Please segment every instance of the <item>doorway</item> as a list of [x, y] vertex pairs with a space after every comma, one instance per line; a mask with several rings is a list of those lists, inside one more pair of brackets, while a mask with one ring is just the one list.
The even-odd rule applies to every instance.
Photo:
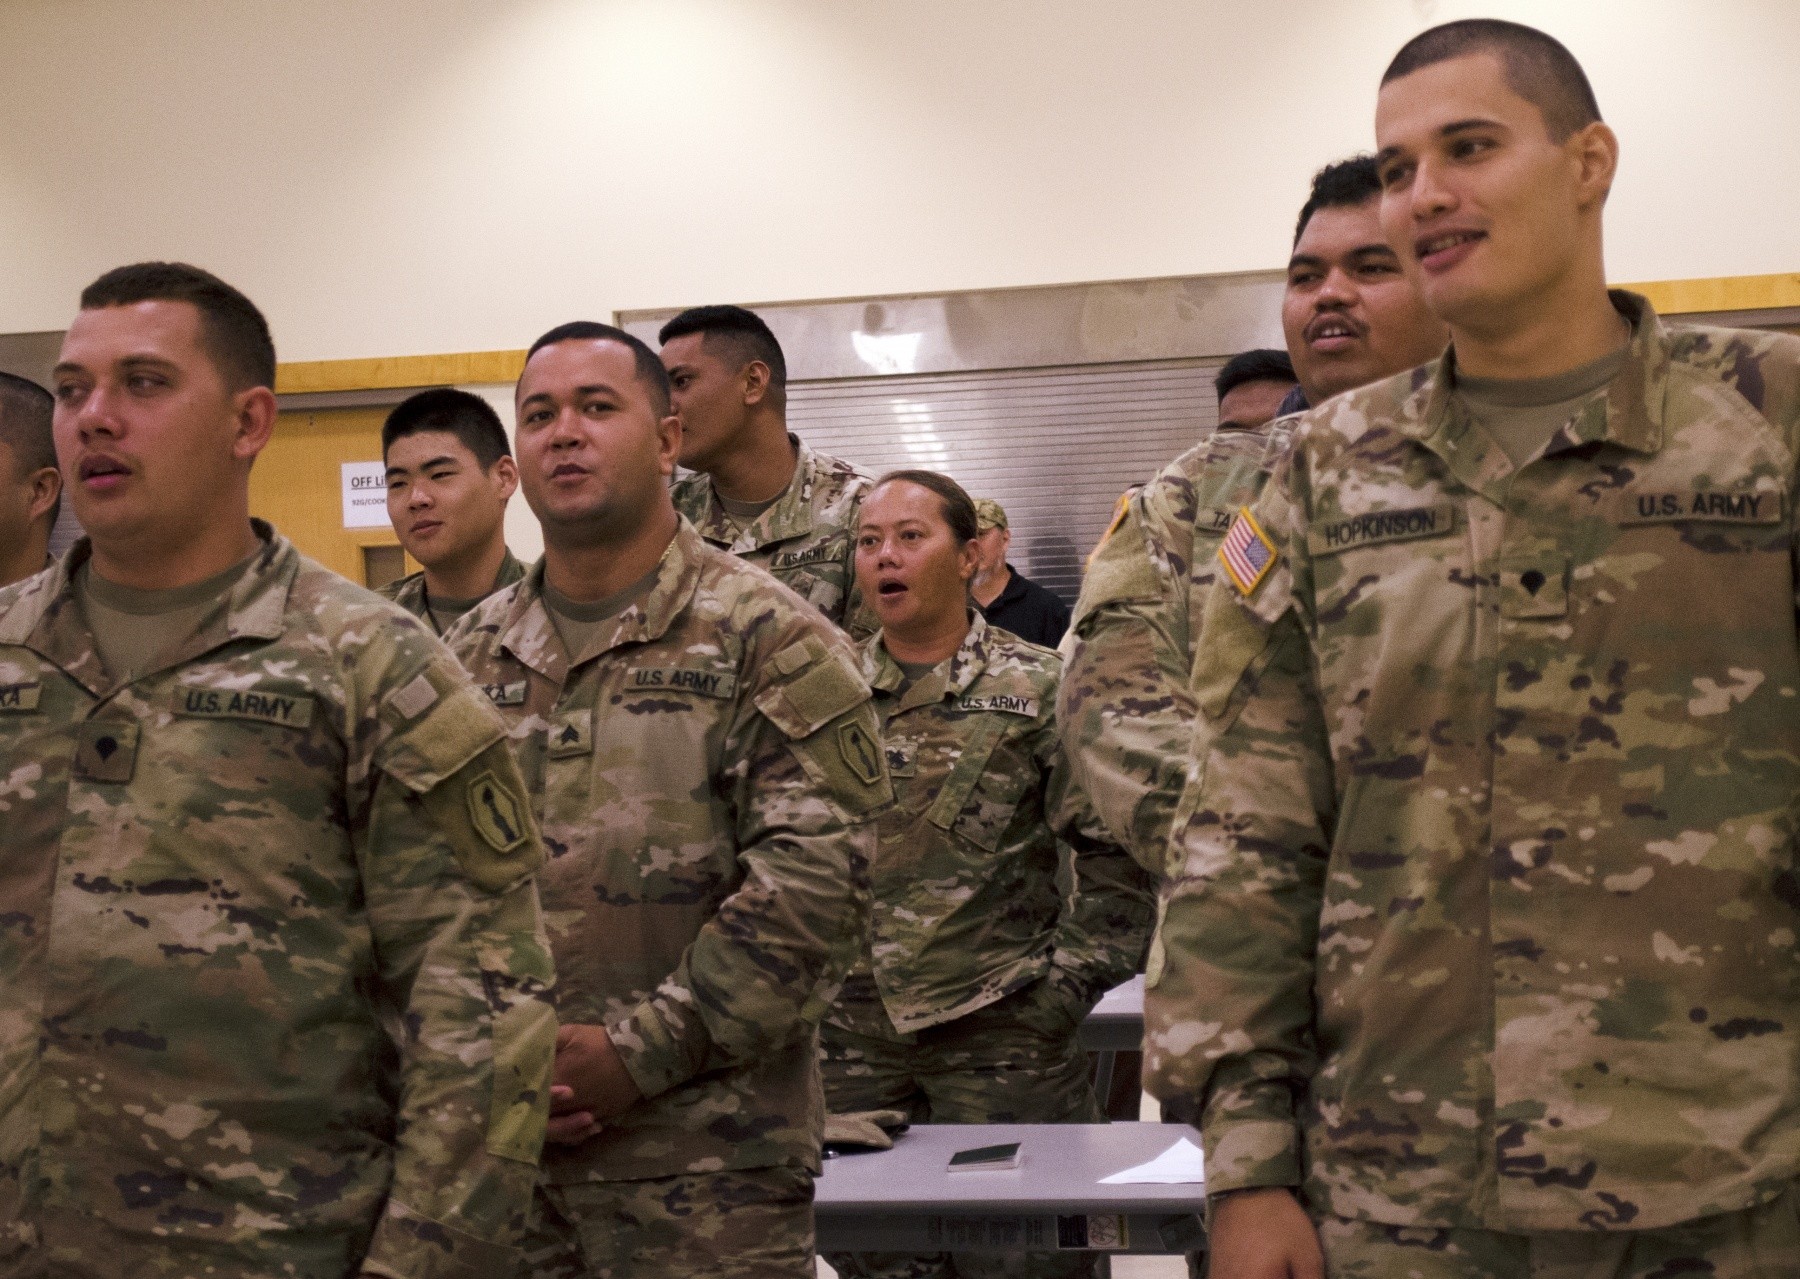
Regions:
[[304, 554], [353, 581], [373, 589], [420, 567], [401, 547], [391, 527], [345, 528], [343, 497], [343, 463], [381, 461], [380, 430], [388, 411], [387, 407], [285, 411], [279, 415], [274, 434], [252, 469], [250, 479], [251, 514], [270, 522]]

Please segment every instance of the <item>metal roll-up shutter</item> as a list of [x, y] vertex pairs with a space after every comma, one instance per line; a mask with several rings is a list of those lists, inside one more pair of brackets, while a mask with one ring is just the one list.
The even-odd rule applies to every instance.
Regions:
[[1017, 569], [1073, 603], [1085, 558], [1108, 526], [1119, 494], [1143, 482], [1213, 429], [1217, 412], [1212, 380], [1221, 362], [1198, 359], [971, 373], [885, 376], [790, 383], [789, 426], [815, 449], [850, 460], [874, 475], [896, 468], [925, 468], [949, 473], [976, 498], [992, 497], [1006, 508], [1012, 533], [1010, 560]]

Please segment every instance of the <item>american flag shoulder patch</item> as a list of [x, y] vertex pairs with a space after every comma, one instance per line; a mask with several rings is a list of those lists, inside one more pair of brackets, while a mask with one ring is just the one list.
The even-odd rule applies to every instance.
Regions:
[[1217, 555], [1237, 590], [1244, 596], [1251, 595], [1277, 561], [1278, 552], [1246, 507], [1240, 509], [1219, 547]]

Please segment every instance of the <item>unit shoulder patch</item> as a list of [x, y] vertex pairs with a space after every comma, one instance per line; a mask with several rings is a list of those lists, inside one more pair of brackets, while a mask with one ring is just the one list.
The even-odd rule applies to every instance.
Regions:
[[852, 772], [867, 786], [876, 786], [881, 780], [884, 760], [881, 750], [862, 724], [852, 720], [841, 725], [838, 731], [840, 753]]
[[1246, 507], [1242, 507], [1220, 545], [1216, 555], [1241, 596], [1248, 596], [1256, 590], [1280, 557], [1278, 551]]
[[490, 769], [482, 771], [470, 780], [465, 791], [470, 820], [476, 831], [496, 852], [507, 853], [520, 846], [528, 837], [528, 827], [523, 800], [504, 784], [494, 771]]
[[517, 767], [505, 742], [495, 742], [471, 760], [461, 771], [417, 797], [436, 830], [449, 845], [462, 872], [475, 884], [490, 892], [501, 892], [538, 868], [543, 856]]

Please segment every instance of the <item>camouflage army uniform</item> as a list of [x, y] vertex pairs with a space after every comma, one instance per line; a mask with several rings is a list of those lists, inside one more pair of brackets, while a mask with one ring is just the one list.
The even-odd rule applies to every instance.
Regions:
[[[630, 607], [570, 662], [542, 600], [543, 566], [481, 604], [452, 631], [452, 645], [507, 718], [550, 854], [540, 881], [554, 952], [562, 962], [559, 1007], [564, 1022], [604, 1025], [644, 1099], [580, 1147], [552, 1147], [545, 1155], [545, 1227], [531, 1245], [536, 1275], [686, 1274], [696, 1245], [713, 1275], [785, 1272], [769, 1255], [780, 1248], [800, 1273], [811, 1274], [811, 1176], [817, 1172], [823, 1115], [815, 1028], [854, 957], [867, 917], [867, 872], [875, 828], [865, 818], [892, 798], [867, 687], [844, 637], [765, 573], [707, 546], [684, 519], [643, 602]], [[738, 1188], [729, 1199], [707, 1189], [723, 1173]], [[734, 1209], [766, 1207], [777, 1206], [737, 1221]], [[669, 1218], [687, 1217], [669, 1245]]]
[[[428, 595], [425, 586], [425, 575], [423, 571], [406, 575], [379, 589], [377, 593], [400, 606], [435, 630], [435, 620], [430, 616]], [[492, 588], [498, 590], [517, 582], [524, 576], [526, 566], [507, 549]]]
[[675, 504], [707, 542], [763, 568], [858, 639], [872, 633], [877, 623], [854, 589], [854, 551], [861, 499], [871, 486], [871, 479], [848, 462], [814, 451], [793, 434], [788, 435], [798, 454], [794, 474], [783, 495], [741, 532], [715, 496], [709, 475], [693, 473], [676, 482], [671, 493]]
[[0, 593], [0, 928], [0, 1272], [8, 1276], [275, 1276], [338, 1279], [362, 1266], [388, 1276], [486, 1276], [510, 1267], [529, 1209], [554, 1043], [549, 959], [530, 873], [542, 856], [500, 719], [441, 647], [410, 618], [310, 561], [261, 525], [262, 549], [223, 605], [171, 661], [119, 687], [101, 667], [69, 582], [89, 552], [85, 540], [54, 570]]
[[1124, 500], [1113, 526], [1090, 558], [1070, 628], [1062, 647], [1066, 659], [1056, 712], [1073, 784], [1111, 832], [1152, 874], [1164, 874], [1175, 804], [1181, 792], [1197, 714], [1189, 683], [1204, 598], [1213, 581], [1217, 543], [1239, 508], [1255, 499], [1275, 458], [1286, 449], [1294, 419], [1279, 419], [1260, 430], [1221, 429], [1188, 451]]
[[[1714, 329], [1665, 329], [1641, 298], [1613, 295], [1635, 330], [1621, 373], [1517, 471], [1453, 396], [1452, 358], [1342, 396], [1308, 416], [1254, 514], [1276, 556], [1247, 594], [1223, 576], [1210, 597], [1195, 693], [1208, 722], [1175, 849], [1181, 860], [1150, 961], [1146, 1046], [1155, 1092], [1202, 1099], [1209, 1191], [1301, 1184], [1327, 1239], [1396, 1227], [1495, 1232], [1646, 1231], [1748, 1209], [1787, 1193], [1800, 1163], [1800, 980], [1794, 798], [1800, 793], [1800, 650], [1795, 631], [1796, 453], [1800, 448], [1800, 343], [1791, 337]], [[1248, 541], [1249, 578], [1265, 554]]]
[[[1093, 1122], [1101, 1119], [1074, 1029], [1102, 993], [1136, 972], [1149, 935], [1154, 884], [1089, 816], [1064, 816], [1062, 771], [1052, 712], [1060, 663], [1054, 653], [989, 625], [977, 612], [962, 646], [946, 665], [903, 689], [903, 674], [877, 635], [863, 645], [863, 670], [875, 692], [896, 801], [880, 819], [868, 947], [823, 1033], [826, 1096], [835, 1113], [890, 1108], [908, 1109], [917, 1122]], [[1083, 1258], [996, 1258], [872, 1255], [831, 1259], [842, 1273], [904, 1275], [1088, 1273]], [[1066, 830], [1070, 844], [1057, 839], [1052, 822]]]

